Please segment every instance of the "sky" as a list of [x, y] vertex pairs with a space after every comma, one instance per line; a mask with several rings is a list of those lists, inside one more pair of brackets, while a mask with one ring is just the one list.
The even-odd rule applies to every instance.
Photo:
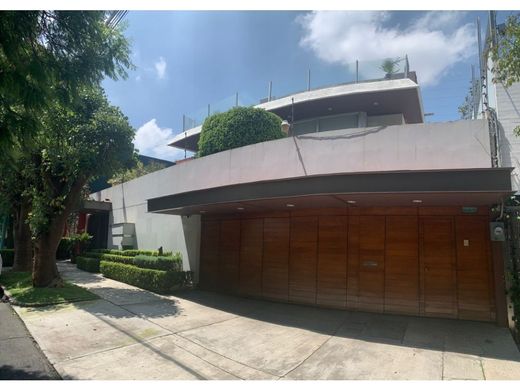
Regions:
[[[194, 120], [202, 120], [208, 111], [223, 111], [234, 105], [238, 94], [239, 104], [252, 104], [267, 96], [271, 81], [273, 97], [306, 90], [309, 68], [311, 88], [355, 80], [355, 61], [359, 60], [359, 78], [366, 79], [383, 77], [379, 67], [384, 58], [401, 59], [398, 66], [403, 69], [403, 58], [408, 57], [410, 69], [416, 71], [421, 91], [428, 123], [460, 119], [457, 108], [462, 103], [470, 85], [472, 65], [477, 66], [478, 49], [476, 19], [480, 17], [484, 39], [488, 13], [483, 11], [398, 11], [312, 11], [130, 11], [125, 18], [125, 34], [131, 42], [132, 60], [136, 68], [130, 71], [127, 80], [104, 80], [103, 85], [110, 101], [121, 108], [136, 131], [134, 143], [141, 154], [173, 161], [184, 157], [184, 152], [166, 145], [172, 138], [183, 130], [183, 115], [185, 127]], [[497, 14], [499, 23], [511, 12], [502, 11]]]

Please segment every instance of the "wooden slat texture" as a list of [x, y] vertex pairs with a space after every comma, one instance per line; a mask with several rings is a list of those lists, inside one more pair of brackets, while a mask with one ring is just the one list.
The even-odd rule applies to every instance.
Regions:
[[419, 265], [418, 242], [418, 219], [414, 216], [388, 216], [386, 220], [385, 270], [385, 312], [412, 314], [417, 315], [419, 312]]
[[454, 233], [454, 223], [452, 217], [424, 217], [420, 219], [420, 264], [422, 292], [421, 301], [423, 315], [434, 316], [457, 317], [456, 291], [456, 267]]
[[201, 238], [200, 261], [200, 286], [205, 289], [210, 290], [216, 290], [218, 287], [219, 265], [219, 249], [220, 227], [220, 221], [203, 221], [201, 225]]
[[365, 310], [381, 312], [384, 310], [384, 280], [385, 276], [384, 272], [385, 264], [385, 217], [381, 216], [361, 216], [359, 222], [359, 269], [358, 273], [359, 277], [358, 284], [358, 308]]
[[290, 248], [289, 275], [289, 300], [293, 302], [314, 304], [316, 303], [317, 259], [318, 218], [318, 217], [314, 216], [310, 217], [291, 217]]
[[347, 257], [347, 295], [346, 300], [347, 308], [354, 309], [358, 309], [359, 271], [359, 252], [360, 216], [348, 216], [348, 234]]
[[262, 274], [262, 295], [267, 298], [279, 300], [288, 300], [288, 276], [289, 254], [290, 218], [264, 218], [264, 238], [263, 251]]
[[347, 288], [347, 216], [319, 216], [318, 251], [317, 299], [317, 304], [322, 305], [342, 308], [346, 306]]
[[251, 296], [262, 296], [262, 264], [263, 242], [263, 219], [245, 219], [241, 221], [240, 268], [240, 275], [239, 290], [240, 294]]
[[239, 269], [240, 247], [240, 220], [234, 219], [236, 220], [225, 220], [221, 221], [220, 230], [219, 261], [219, 285], [221, 291], [235, 293], [233, 292], [238, 292], [239, 282]]
[[457, 275], [458, 317], [464, 319], [474, 319], [491, 320], [490, 286], [489, 279], [489, 270], [490, 266], [488, 253], [489, 239], [489, 225], [488, 221], [485, 217], [471, 216], [458, 216], [454, 218], [456, 223]]

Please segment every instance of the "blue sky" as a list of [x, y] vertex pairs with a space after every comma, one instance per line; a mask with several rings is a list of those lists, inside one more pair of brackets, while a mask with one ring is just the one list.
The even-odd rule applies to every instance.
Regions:
[[[131, 40], [133, 61], [137, 68], [126, 80], [105, 80], [104, 86], [111, 102], [121, 108], [137, 131], [135, 144], [142, 154], [173, 160], [182, 157], [181, 152], [165, 145], [172, 137], [182, 131], [183, 114], [202, 117], [209, 102], [213, 110], [229, 108], [237, 91], [241, 102], [252, 103], [267, 95], [269, 81], [273, 81], [273, 96], [279, 96], [306, 88], [307, 69], [311, 69], [311, 86], [350, 81], [354, 78], [352, 63], [360, 59], [361, 77], [375, 77], [382, 58], [409, 56], [410, 68], [416, 70], [422, 91], [425, 111], [435, 115], [427, 117], [428, 121], [458, 120], [457, 108], [463, 100], [468, 88], [471, 75], [471, 64], [477, 64], [476, 19], [480, 15], [482, 25], [487, 24], [487, 12], [410, 12], [317, 12], [250, 11], [238, 12], [216, 11], [130, 11], [125, 19], [127, 26], [125, 34]], [[499, 21], [510, 13], [499, 12]]]

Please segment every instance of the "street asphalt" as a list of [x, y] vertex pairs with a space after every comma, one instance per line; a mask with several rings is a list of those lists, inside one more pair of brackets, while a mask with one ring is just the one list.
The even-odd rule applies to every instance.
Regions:
[[25, 325], [8, 303], [0, 302], [0, 380], [30, 380], [61, 379], [30, 334]]

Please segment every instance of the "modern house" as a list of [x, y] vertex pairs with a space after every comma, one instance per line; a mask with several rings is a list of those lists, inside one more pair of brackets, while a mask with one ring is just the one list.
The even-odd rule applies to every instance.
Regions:
[[[518, 143], [511, 129], [519, 123], [520, 86], [507, 90], [495, 86], [498, 135], [492, 118], [425, 124], [420, 89], [415, 73], [406, 71], [391, 77], [308, 90], [256, 105], [277, 114], [292, 125], [288, 138], [250, 145], [187, 161], [93, 194], [91, 200], [111, 205], [107, 211], [108, 247], [127, 245], [142, 248], [162, 248], [182, 252], [185, 268], [195, 271], [200, 288], [273, 300], [367, 311], [490, 321], [506, 326], [508, 319], [504, 289], [504, 238], [500, 220], [502, 203], [517, 189]], [[169, 145], [196, 152], [201, 129], [196, 126], [178, 135]]]

